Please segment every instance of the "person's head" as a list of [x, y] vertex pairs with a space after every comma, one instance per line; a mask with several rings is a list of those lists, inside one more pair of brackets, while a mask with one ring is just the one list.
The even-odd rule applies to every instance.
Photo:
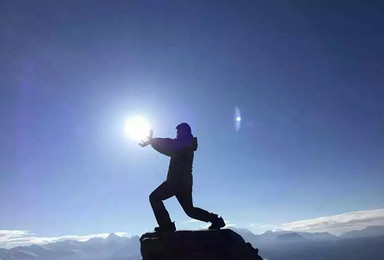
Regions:
[[181, 138], [190, 136], [192, 135], [191, 128], [187, 123], [182, 123], [177, 126], [176, 125], [177, 133], [177, 138]]

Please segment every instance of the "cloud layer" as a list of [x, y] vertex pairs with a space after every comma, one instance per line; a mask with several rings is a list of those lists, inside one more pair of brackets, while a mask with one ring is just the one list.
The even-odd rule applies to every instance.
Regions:
[[296, 221], [279, 225], [278, 228], [283, 230], [292, 231], [317, 232], [328, 232], [337, 235], [350, 231], [355, 230], [360, 230], [365, 228], [369, 226], [384, 226], [384, 209], [378, 209], [374, 210], [357, 211], [336, 215], [322, 217], [311, 219]]
[[[255, 224], [249, 225], [253, 229], [264, 229], [293, 231], [314, 232], [328, 232], [337, 235], [354, 230], [360, 230], [370, 226], [384, 226], [384, 209], [377, 209], [375, 210], [370, 210], [350, 212], [342, 214], [322, 217], [291, 222], [278, 225], [265, 225]], [[0, 248], [10, 248], [18, 246], [25, 246], [33, 244], [44, 244], [66, 240], [70, 240], [85, 241], [95, 237], [106, 238], [110, 233], [105, 233], [93, 234], [78, 236], [80, 235], [71, 235], [52, 237], [40, 237], [27, 230], [0, 230]], [[185, 224], [192, 224], [196, 225], [201, 223], [192, 220], [183, 222]], [[127, 232], [116, 232], [115, 234], [122, 236], [127, 236]], [[233, 224], [226, 222], [226, 228], [234, 226]]]
[[[109, 233], [104, 233], [84, 235], [81, 236], [77, 235], [70, 235], [54, 237], [42, 237], [36, 236], [28, 230], [0, 230], [0, 248], [10, 248], [18, 246], [27, 246], [33, 244], [45, 244], [50, 243], [67, 240], [87, 241], [88, 240], [95, 237], [104, 238], [108, 237]], [[121, 236], [127, 236], [127, 232], [115, 232], [116, 235]]]

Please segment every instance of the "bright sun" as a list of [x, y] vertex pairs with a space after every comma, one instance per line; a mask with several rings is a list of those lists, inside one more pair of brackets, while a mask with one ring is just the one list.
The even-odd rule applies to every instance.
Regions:
[[139, 141], [144, 139], [149, 136], [149, 132], [151, 128], [149, 123], [144, 117], [140, 116], [134, 116], [130, 118], [129, 118], [125, 121], [124, 130], [126, 136], [132, 140], [137, 141]]

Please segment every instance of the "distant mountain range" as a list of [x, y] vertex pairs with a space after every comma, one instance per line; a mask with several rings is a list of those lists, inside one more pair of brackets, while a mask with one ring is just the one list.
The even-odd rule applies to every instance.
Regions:
[[256, 244], [271, 244], [278, 243], [276, 244], [287, 243], [300, 243], [323, 242], [334, 242], [347, 239], [362, 238], [367, 238], [384, 237], [384, 226], [371, 226], [361, 230], [357, 230], [348, 232], [343, 234], [339, 236], [336, 236], [327, 232], [318, 232], [314, 233], [304, 232], [282, 231], [272, 232], [274, 231], [267, 231], [261, 235], [257, 235], [248, 230], [243, 228], [238, 229], [233, 227], [233, 230], [240, 234], [245, 239]]
[[[326, 232], [314, 233], [300, 232], [280, 231], [276, 232], [268, 231], [261, 235], [257, 235], [246, 229], [239, 229], [233, 228], [233, 230], [241, 235], [244, 239], [260, 249], [260, 254], [264, 259], [273, 260], [315, 260], [319, 259], [336, 260], [347, 260], [362, 259], [379, 260], [384, 259], [384, 226], [373, 226], [362, 230], [347, 232], [338, 237]], [[9, 249], [0, 249], [0, 260], [94, 260], [141, 260], [139, 237], [135, 236], [130, 238], [126, 237], [120, 237], [112, 233], [106, 239], [100, 238], [93, 238], [87, 241], [83, 242], [72, 240], [62, 241], [45, 245], [34, 245]]]
[[74, 240], [69, 240], [52, 243], [45, 245], [34, 245], [23, 247], [17, 247], [10, 249], [0, 249], [0, 260], [79, 260], [127, 260], [136, 260], [141, 259], [139, 237], [135, 236], [130, 238], [124, 237], [120, 237], [112, 233], [106, 239], [100, 238], [92, 238], [85, 242], [81, 242]]
[[365, 229], [353, 231], [345, 233], [340, 236], [335, 236], [327, 232], [315, 233], [300, 232], [280, 231], [276, 232], [268, 231], [263, 234], [259, 235], [254, 234], [248, 230], [244, 229], [233, 229], [260, 250], [260, 254], [264, 259], [273, 260], [359, 260], [363, 259], [378, 260], [384, 259], [384, 226], [372, 226]]
[[384, 226], [371, 226], [361, 230], [348, 232], [341, 235], [340, 238], [344, 239], [353, 238], [360, 238], [377, 237], [384, 236]]

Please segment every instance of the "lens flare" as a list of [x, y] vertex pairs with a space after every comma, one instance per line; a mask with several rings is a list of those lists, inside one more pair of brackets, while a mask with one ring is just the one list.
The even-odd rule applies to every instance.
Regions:
[[130, 118], [129, 118], [125, 121], [124, 128], [124, 130], [125, 136], [132, 140], [137, 141], [143, 140], [144, 139], [148, 137], [151, 128], [150, 124], [147, 119], [141, 116], [134, 116]]
[[236, 132], [238, 132], [241, 126], [241, 121], [242, 121], [240, 109], [236, 106], [234, 106], [234, 124]]

